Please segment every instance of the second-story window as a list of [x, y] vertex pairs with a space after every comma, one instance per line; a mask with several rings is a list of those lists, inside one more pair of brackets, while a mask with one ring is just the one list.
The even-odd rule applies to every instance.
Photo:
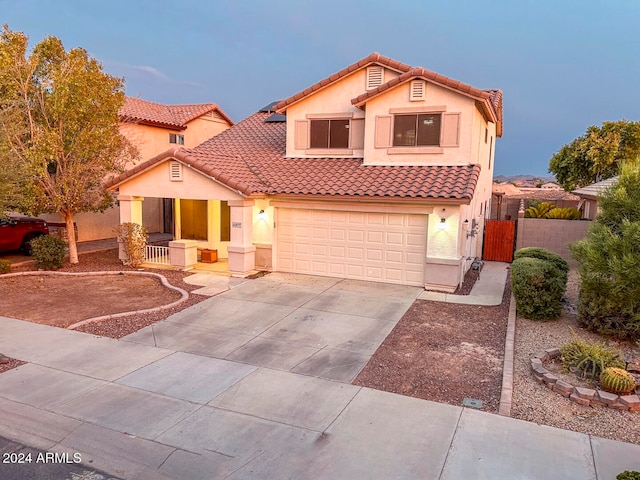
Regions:
[[184, 145], [184, 135], [180, 134], [169, 134], [169, 143], [174, 144], [180, 145]]
[[440, 146], [441, 114], [425, 114], [395, 115], [393, 127], [393, 146]]
[[334, 120], [311, 120], [310, 125], [310, 148], [341, 148], [345, 149], [349, 147], [349, 131], [350, 121], [347, 119], [338, 119]]

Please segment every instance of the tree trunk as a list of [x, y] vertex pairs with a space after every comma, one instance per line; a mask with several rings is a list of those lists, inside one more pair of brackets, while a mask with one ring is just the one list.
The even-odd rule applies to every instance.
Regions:
[[71, 264], [75, 264], [79, 263], [78, 256], [77, 245], [76, 241], [74, 223], [73, 219], [74, 217], [72, 213], [69, 213], [64, 215], [66, 225], [67, 235], [69, 250], [69, 260]]

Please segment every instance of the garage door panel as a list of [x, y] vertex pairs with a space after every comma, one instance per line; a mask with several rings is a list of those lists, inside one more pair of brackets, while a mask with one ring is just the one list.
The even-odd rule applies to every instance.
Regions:
[[368, 248], [366, 251], [366, 259], [369, 261], [382, 261], [384, 257], [384, 251], [380, 249], [376, 249]]
[[276, 232], [277, 270], [414, 285], [423, 285], [427, 222], [428, 215], [419, 215], [290, 209], [278, 208], [277, 214], [278, 222]]
[[348, 264], [346, 270], [346, 276], [349, 278], [363, 278], [364, 276], [364, 266], [362, 265], [358, 265]]
[[412, 265], [419, 265], [424, 259], [424, 255], [420, 252], [406, 252], [406, 258], [405, 260], [407, 264]]
[[406, 245], [409, 246], [413, 246], [422, 247], [424, 241], [424, 237], [422, 235], [409, 233], [406, 236]]
[[380, 226], [384, 225], [384, 214], [369, 213], [367, 217], [367, 224], [369, 225], [376, 226]]
[[387, 250], [386, 253], [385, 259], [387, 262], [398, 263], [402, 263], [404, 259], [404, 256], [402, 251]]
[[409, 215], [408, 217], [407, 226], [412, 227], [424, 228], [426, 231], [428, 217], [425, 215]]
[[347, 221], [348, 217], [348, 213], [346, 212], [341, 212], [331, 211], [330, 214], [330, 221], [331, 223], [335, 223], [340, 225], [344, 225]]
[[347, 237], [350, 242], [353, 242], [364, 243], [365, 239], [365, 232], [361, 230], [349, 230], [348, 233]]
[[381, 231], [368, 231], [367, 234], [367, 242], [370, 244], [382, 244], [384, 239], [384, 233]]
[[398, 233], [388, 232], [386, 235], [386, 241], [387, 245], [403, 245], [404, 236], [402, 233]]
[[388, 225], [393, 226], [404, 226], [405, 222], [405, 215], [393, 214], [389, 214], [388, 217]]

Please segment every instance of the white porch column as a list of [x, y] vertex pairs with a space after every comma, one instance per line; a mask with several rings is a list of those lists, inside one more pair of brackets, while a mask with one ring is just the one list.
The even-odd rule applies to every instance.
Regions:
[[[145, 197], [125, 195], [120, 194], [117, 198], [119, 203], [120, 217], [120, 223], [136, 223], [143, 226], [142, 219], [142, 203]], [[118, 240], [119, 252], [119, 259], [123, 261], [127, 260], [122, 243]]]
[[251, 271], [255, 269], [255, 254], [256, 248], [253, 244], [253, 212], [254, 200], [232, 200], [228, 202], [230, 209], [230, 214], [231, 228], [230, 243], [228, 249], [228, 266], [233, 276], [245, 276]]
[[120, 223], [136, 223], [142, 225], [142, 202], [145, 197], [124, 195], [118, 195], [117, 200], [119, 201], [120, 209]]

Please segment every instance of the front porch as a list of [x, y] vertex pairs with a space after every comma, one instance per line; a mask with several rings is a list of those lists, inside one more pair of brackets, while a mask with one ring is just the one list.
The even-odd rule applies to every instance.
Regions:
[[[261, 238], [261, 232], [269, 219], [263, 214], [268, 208], [267, 201], [260, 198], [249, 198], [174, 160], [169, 160], [146, 171], [144, 175], [134, 177], [119, 185], [120, 223], [131, 222], [145, 225], [142, 206], [146, 198], [163, 198], [165, 229], [173, 233], [173, 237], [165, 248], [147, 248], [146, 263], [152, 266], [168, 266], [183, 270], [200, 269], [240, 277], [244, 277], [256, 271], [256, 243], [267, 243], [271, 251], [271, 238]], [[217, 262], [209, 263], [201, 260], [203, 252], [216, 251]], [[260, 264], [270, 265], [271, 259]]]

